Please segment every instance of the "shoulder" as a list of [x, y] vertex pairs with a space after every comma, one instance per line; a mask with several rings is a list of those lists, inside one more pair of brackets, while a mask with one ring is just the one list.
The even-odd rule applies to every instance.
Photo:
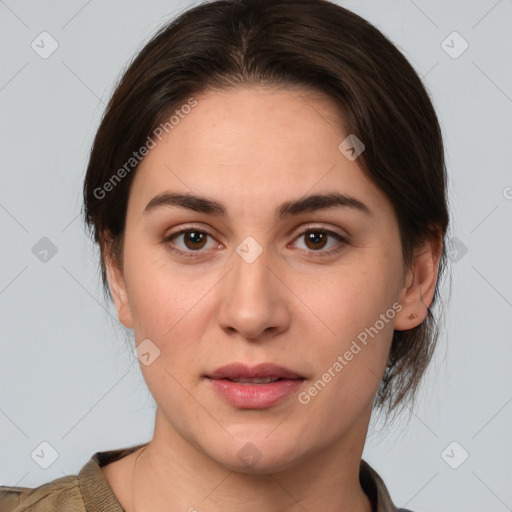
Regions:
[[147, 443], [131, 447], [95, 453], [76, 475], [68, 475], [54, 480], [35, 488], [0, 486], [0, 512], [98, 512], [102, 511], [117, 512], [124, 512], [103, 473], [102, 468], [135, 452]]
[[77, 476], [64, 476], [35, 488], [0, 486], [0, 510], [3, 512], [54, 512], [58, 510], [64, 510], [68, 512], [85, 512], [86, 510], [82, 497]]

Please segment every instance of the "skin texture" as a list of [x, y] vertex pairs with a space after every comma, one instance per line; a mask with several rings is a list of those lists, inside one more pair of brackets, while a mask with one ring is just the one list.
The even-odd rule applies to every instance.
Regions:
[[[105, 475], [126, 512], [158, 510], [259, 511], [371, 511], [370, 504], [359, 485], [358, 470], [374, 399], [387, 362], [394, 329], [411, 329], [424, 320], [434, 292], [439, 255], [438, 245], [427, 242], [418, 252], [411, 269], [404, 269], [397, 221], [390, 200], [337, 148], [347, 135], [331, 100], [311, 91], [256, 87], [241, 87], [197, 95], [198, 105], [149, 153], [136, 171], [129, 198], [121, 268], [107, 261], [110, 285], [119, 319], [126, 327], [133, 328], [137, 345], [148, 337], [161, 353], [149, 366], [140, 366], [157, 406], [154, 436], [137, 464], [133, 482], [134, 462], [138, 452], [102, 468]], [[352, 341], [397, 302], [403, 307], [305, 406], [293, 394], [271, 407], [259, 410], [237, 408], [222, 401], [203, 375], [231, 362], [281, 364], [306, 378], [300, 391], [308, 390], [350, 347]], [[354, 197], [369, 207], [370, 215], [353, 208], [337, 208], [301, 213], [276, 222], [275, 212], [282, 203], [315, 193], [336, 192]], [[228, 212], [225, 218], [177, 207], [163, 206], [145, 214], [144, 209], [151, 199], [165, 192], [193, 193], [221, 202]], [[211, 235], [200, 252], [185, 234], [164, 243], [164, 238], [182, 229], [205, 230]], [[263, 252], [249, 264], [235, 250], [248, 235], [255, 239]], [[325, 246], [308, 243], [303, 231], [326, 229], [348, 239], [346, 244], [331, 236]], [[261, 457], [255, 465], [248, 468], [236, 454], [249, 442], [256, 446]], [[170, 246], [187, 251], [190, 257], [171, 251]], [[332, 255], [320, 255], [335, 247], [341, 249]]]

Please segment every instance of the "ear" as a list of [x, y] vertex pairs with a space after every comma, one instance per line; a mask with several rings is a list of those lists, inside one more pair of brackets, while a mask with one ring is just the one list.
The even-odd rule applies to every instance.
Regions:
[[104, 252], [104, 258], [107, 276], [110, 289], [119, 321], [127, 328], [133, 328], [133, 319], [131, 310], [123, 271], [119, 264], [115, 259], [113, 254], [111, 241], [105, 242], [106, 248]]
[[442, 237], [430, 237], [414, 252], [413, 261], [405, 276], [404, 285], [400, 293], [399, 301], [403, 308], [396, 314], [394, 328], [397, 330], [408, 330], [413, 328], [422, 323], [427, 316], [429, 307], [433, 301], [439, 270], [439, 264], [443, 246]]

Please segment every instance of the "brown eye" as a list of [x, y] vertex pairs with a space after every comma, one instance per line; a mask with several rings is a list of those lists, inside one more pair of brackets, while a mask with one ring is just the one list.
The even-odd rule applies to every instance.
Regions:
[[307, 252], [312, 256], [328, 256], [336, 253], [341, 250], [344, 246], [348, 244], [347, 240], [342, 235], [330, 230], [310, 227], [310, 228], [302, 232], [295, 240], [293, 244], [296, 248]]
[[164, 243], [168, 245], [169, 248], [182, 253], [205, 252], [201, 249], [215, 248], [214, 247], [219, 245], [211, 235], [205, 231], [194, 229], [185, 229], [172, 234], [164, 238]]
[[183, 234], [183, 240], [186, 247], [192, 250], [195, 250], [203, 248], [205, 246], [208, 234], [197, 231], [190, 231]]
[[329, 235], [325, 232], [321, 231], [313, 231], [305, 233], [304, 238], [305, 236], [306, 246], [310, 249], [315, 250], [322, 249], [325, 247]]

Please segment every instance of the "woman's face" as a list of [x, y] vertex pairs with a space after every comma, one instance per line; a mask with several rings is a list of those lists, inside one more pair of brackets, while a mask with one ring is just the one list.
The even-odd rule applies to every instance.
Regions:
[[141, 162], [132, 184], [127, 212], [122, 275], [109, 268], [117, 310], [122, 323], [133, 328], [140, 351], [142, 372], [158, 407], [160, 434], [180, 442], [226, 467], [242, 471], [276, 471], [323, 453], [362, 448], [374, 398], [388, 359], [394, 327], [406, 289], [398, 226], [391, 203], [364, 174], [339, 146], [347, 136], [330, 100], [307, 92], [282, 89], [238, 88], [196, 96], [197, 103]]

